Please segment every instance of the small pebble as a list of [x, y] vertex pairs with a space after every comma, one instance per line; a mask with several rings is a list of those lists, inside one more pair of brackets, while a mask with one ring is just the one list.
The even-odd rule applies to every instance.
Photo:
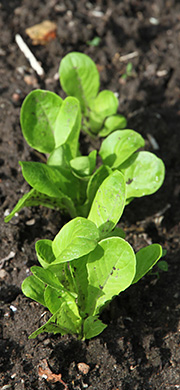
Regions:
[[17, 309], [15, 306], [11, 305], [10, 304], [10, 308], [14, 313], [18, 310]]
[[12, 101], [17, 104], [18, 102], [19, 104], [20, 99], [20, 95], [19, 94], [15, 92], [16, 93], [13, 93], [12, 97]]
[[89, 365], [88, 365], [84, 363], [78, 363], [77, 367], [78, 365], [78, 370], [85, 375], [88, 374], [90, 368]]
[[33, 217], [33, 219], [26, 221], [26, 225], [29, 226], [31, 226], [35, 224], [35, 220]]
[[36, 87], [38, 86], [38, 83], [37, 78], [33, 75], [25, 75], [24, 78], [24, 80], [26, 84], [31, 86]]
[[8, 275], [8, 273], [3, 269], [1, 269], [0, 272], [0, 279], [4, 280]]

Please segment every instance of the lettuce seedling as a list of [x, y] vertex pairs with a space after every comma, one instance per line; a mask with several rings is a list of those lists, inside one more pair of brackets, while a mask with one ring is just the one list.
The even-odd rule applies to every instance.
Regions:
[[126, 127], [127, 122], [124, 116], [117, 114], [118, 106], [118, 99], [112, 91], [106, 90], [99, 92], [100, 82], [99, 73], [95, 64], [90, 57], [82, 53], [75, 52], [71, 52], [63, 58], [60, 64], [59, 73], [61, 86], [68, 96], [75, 96], [79, 101], [81, 106], [82, 116], [82, 129], [90, 135], [98, 135], [102, 137], [106, 136], [116, 129], [122, 129]]
[[42, 205], [50, 208], [59, 209], [66, 212], [73, 218], [77, 216], [87, 217], [96, 192], [103, 181], [116, 169], [124, 174], [126, 183], [126, 205], [135, 197], [139, 197], [150, 194], [158, 190], [164, 180], [164, 163], [153, 154], [148, 152], [137, 152], [138, 149], [144, 146], [144, 140], [141, 135], [132, 130], [118, 130], [109, 135], [102, 143], [99, 153], [103, 164], [96, 169], [96, 161], [97, 151], [93, 150], [88, 156], [81, 156], [79, 149], [79, 138], [81, 122], [80, 102], [75, 97], [67, 97], [64, 101], [55, 94], [49, 91], [35, 90], [29, 94], [23, 103], [20, 118], [23, 135], [30, 146], [47, 155], [47, 164], [39, 162], [20, 162], [24, 178], [32, 188], [29, 193], [24, 195], [19, 201], [11, 213], [4, 219], [7, 223], [22, 207]]
[[[141, 135], [130, 129], [121, 130], [120, 116], [116, 115], [113, 107], [117, 106], [117, 100], [111, 91], [103, 91], [98, 94], [99, 84], [99, 74], [93, 61], [87, 56], [81, 53], [70, 53], [61, 61], [60, 70], [60, 77], [62, 85], [67, 93], [77, 97], [69, 96], [64, 100], [54, 93], [49, 91], [39, 90], [32, 91], [25, 99], [22, 105], [20, 119], [21, 126], [24, 137], [28, 144], [33, 148], [47, 156], [47, 164], [36, 162], [20, 162], [24, 178], [32, 188], [29, 193], [23, 196], [9, 215], [5, 219], [6, 223], [20, 210], [26, 206], [35, 206], [40, 205], [65, 211], [73, 218], [77, 216], [87, 217], [94, 197], [103, 180], [107, 177], [116, 169], [124, 174], [126, 183], [126, 205], [134, 198], [151, 194], [159, 189], [164, 179], [164, 163], [153, 154], [148, 152], [138, 152], [144, 145], [144, 140]], [[113, 131], [102, 143], [99, 154], [102, 160], [102, 165], [96, 169], [96, 161], [97, 151], [93, 150], [88, 156], [82, 156], [79, 149], [79, 138], [82, 125], [82, 118], [88, 117], [89, 124], [95, 129], [94, 125], [103, 121], [103, 130], [101, 126], [100, 136]]]
[[102, 311], [113, 298], [143, 277], [161, 257], [162, 249], [160, 245], [156, 244], [149, 245], [135, 254], [131, 246], [124, 238], [124, 232], [119, 228], [115, 227], [124, 209], [126, 196], [126, 187], [123, 174], [116, 169], [100, 186], [92, 204], [88, 218], [77, 217], [64, 225], [53, 241], [49, 240], [40, 240], [36, 242], [36, 248], [37, 256], [41, 266], [33, 266], [31, 270], [33, 275], [26, 278], [22, 284], [22, 291], [27, 296], [48, 308], [52, 315], [47, 322], [31, 334], [30, 338], [34, 338], [42, 332], [48, 332], [64, 334], [74, 334], [83, 339], [89, 339], [101, 333], [107, 326], [99, 318]]

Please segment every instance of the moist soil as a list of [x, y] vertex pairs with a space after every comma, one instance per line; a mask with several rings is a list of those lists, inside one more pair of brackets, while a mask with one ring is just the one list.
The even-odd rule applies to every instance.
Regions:
[[[180, 108], [179, 104], [180, 94], [180, 2], [173, 0], [155, 0], [96, 1], [18, 0], [1, 0], [0, 5], [0, 74], [0, 122], [0, 150], [1, 246], [0, 294], [1, 306], [0, 373], [1, 389], [58, 389], [125, 390], [180, 389], [180, 274], [179, 270], [180, 250], [180, 209], [179, 205], [180, 191]], [[24, 98], [32, 89], [39, 88], [51, 90], [64, 97], [57, 75], [60, 60], [70, 51], [79, 51], [87, 54], [96, 62], [100, 75], [102, 89], [110, 89], [119, 95], [119, 111], [127, 117], [128, 127], [140, 132], [146, 141], [146, 148], [162, 158], [166, 166], [166, 177], [162, 188], [154, 195], [135, 200], [127, 207], [119, 225], [125, 229], [127, 238], [136, 250], [151, 243], [158, 242], [168, 251], [165, 258], [169, 267], [168, 273], [159, 270], [159, 274], [149, 275], [117, 297], [103, 315], [103, 319], [108, 325], [107, 329], [97, 337], [88, 341], [78, 341], [75, 337], [43, 334], [32, 340], [28, 340], [28, 336], [45, 321], [47, 314], [42, 306], [26, 298], [21, 291], [21, 283], [28, 274], [32, 265], [37, 264], [34, 246], [36, 240], [43, 238], [53, 239], [55, 235], [68, 219], [56, 211], [41, 207], [24, 209], [6, 225], [3, 219], [19, 199], [29, 188], [22, 176], [18, 161], [41, 161], [41, 156], [29, 147], [23, 138], [19, 122], [20, 107]], [[34, 46], [25, 32], [26, 28], [48, 19], [57, 23], [57, 37], [45, 45]], [[41, 78], [36, 75], [15, 42], [16, 33], [21, 35], [43, 67], [46, 75]], [[87, 152], [100, 142], [81, 135], [82, 148]], [[41, 374], [45, 358], [52, 376]], [[101, 39], [98, 47], [87, 45], [97, 35]], [[128, 62], [132, 62], [132, 69], [128, 77], [123, 78]], [[77, 363], [87, 364], [82, 372]], [[62, 374], [62, 380], [52, 374]]]

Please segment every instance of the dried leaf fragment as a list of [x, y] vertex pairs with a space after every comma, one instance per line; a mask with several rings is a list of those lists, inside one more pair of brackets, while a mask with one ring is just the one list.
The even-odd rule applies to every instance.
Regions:
[[44, 45], [56, 37], [56, 33], [57, 27], [56, 23], [52, 22], [48, 20], [46, 20], [39, 24], [37, 24], [25, 30], [25, 31], [27, 35], [31, 38], [33, 46], [34, 45]]
[[54, 374], [50, 369], [46, 360], [47, 359], [43, 359], [42, 362], [43, 367], [39, 366], [38, 373], [38, 374], [41, 379], [45, 379], [48, 382], [54, 383], [59, 382], [63, 384], [64, 386], [64, 390], [68, 390], [68, 388], [64, 381], [61, 379], [62, 375], [60, 374]]

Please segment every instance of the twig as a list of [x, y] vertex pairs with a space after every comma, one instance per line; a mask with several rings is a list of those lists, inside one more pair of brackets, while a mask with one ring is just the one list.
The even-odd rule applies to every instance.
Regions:
[[140, 54], [136, 51], [133, 52], [126, 55], [120, 56], [119, 60], [120, 62], [124, 62], [130, 59], [131, 59], [136, 57]]
[[15, 40], [20, 49], [23, 53], [26, 58], [27, 58], [30, 63], [31, 66], [36, 72], [40, 77], [44, 76], [44, 71], [43, 69], [31, 51], [27, 45], [19, 34], [16, 34], [15, 36]]

